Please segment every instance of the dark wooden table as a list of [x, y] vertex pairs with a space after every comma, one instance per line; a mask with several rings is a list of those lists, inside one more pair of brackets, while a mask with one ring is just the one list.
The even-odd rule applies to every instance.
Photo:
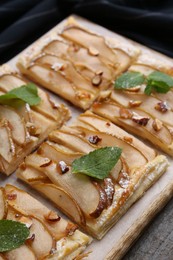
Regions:
[[155, 218], [145, 230], [141, 236], [128, 252], [124, 258], [122, 259], [125, 260], [173, 260], [173, 198], [165, 207]]

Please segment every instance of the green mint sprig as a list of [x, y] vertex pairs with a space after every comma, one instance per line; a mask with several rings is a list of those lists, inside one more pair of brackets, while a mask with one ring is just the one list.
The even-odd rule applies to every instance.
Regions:
[[118, 147], [105, 147], [93, 151], [86, 155], [74, 160], [72, 164], [72, 173], [79, 173], [87, 175], [101, 180], [107, 177], [110, 173], [110, 172], [118, 161], [121, 155], [122, 151], [122, 149]]
[[38, 95], [38, 90], [35, 84], [31, 83], [29, 83], [20, 87], [15, 88], [5, 94], [1, 95], [0, 98], [0, 104], [10, 105], [10, 106], [17, 103], [21, 103], [21, 101], [27, 103], [32, 106], [37, 105], [41, 102], [41, 98]]
[[18, 222], [10, 220], [0, 220], [0, 252], [4, 252], [12, 250], [19, 247], [23, 244], [24, 244], [30, 233], [29, 229], [27, 228], [25, 224]]
[[167, 93], [173, 86], [173, 78], [170, 76], [162, 72], [156, 71], [155, 71], [151, 73], [147, 76], [145, 77], [142, 73], [138, 72], [132, 72], [126, 72], [124, 73], [116, 79], [114, 87], [116, 89], [126, 89], [133, 88], [144, 83], [146, 83], [146, 87], [144, 91], [145, 95], [149, 95], [153, 92], [163, 93]]

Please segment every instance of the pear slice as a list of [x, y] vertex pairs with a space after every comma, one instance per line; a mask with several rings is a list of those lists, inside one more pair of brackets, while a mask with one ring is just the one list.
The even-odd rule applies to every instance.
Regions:
[[8, 208], [7, 210], [7, 202], [6, 200], [4, 188], [0, 188], [0, 220], [6, 218]]
[[5, 186], [5, 191], [8, 197], [9, 196], [15, 194], [16, 199], [12, 200], [8, 200], [9, 205], [11, 206], [18, 211], [25, 215], [29, 215], [34, 216], [40, 220], [44, 224], [55, 239], [59, 239], [63, 237], [66, 233], [67, 222], [63, 219], [61, 218], [58, 222], [50, 223], [46, 220], [44, 216], [47, 216], [50, 212], [50, 210], [38, 201], [25, 192], [9, 184]]
[[136, 107], [136, 109], [138, 109], [148, 113], [152, 115], [152, 117], [154, 117], [160, 120], [164, 123], [168, 125], [173, 126], [173, 112], [170, 110], [166, 111], [168, 112], [163, 113], [155, 109], [155, 106], [161, 101], [155, 97], [142, 94], [125, 93], [120, 91], [113, 91], [111, 97], [115, 102], [125, 107], [129, 107], [129, 102], [130, 100], [137, 101], [141, 101], [141, 103], [139, 107]]
[[34, 183], [32, 184], [33, 188], [34, 188], [43, 194], [56, 204], [64, 213], [72, 218], [76, 223], [80, 223], [82, 225], [86, 224], [85, 223], [85, 219], [83, 213], [75, 200], [63, 189], [53, 184], [38, 183]]
[[[88, 176], [81, 174], [72, 174], [69, 166], [69, 171], [64, 174], [61, 173], [60, 170], [55, 163], [51, 162], [50, 164], [45, 165], [45, 167], [39, 167], [43, 165], [44, 165], [45, 160], [48, 159], [38, 155], [39, 154], [32, 154], [26, 158], [25, 162], [26, 164], [44, 172], [53, 183], [59, 187], [61, 187], [65, 190], [68, 190], [69, 195], [71, 195], [88, 217], [90, 213], [95, 211], [96, 208], [99, 203], [100, 198], [99, 197], [99, 193], [93, 184]], [[85, 192], [89, 192], [90, 196], [86, 196]]]
[[[118, 140], [116, 141], [124, 143], [124, 145], [131, 147], [133, 147], [133, 151], [134, 153], [136, 149], [137, 157], [140, 156], [141, 160], [145, 158], [145, 160], [150, 160], [155, 158], [156, 154], [155, 150], [154, 150], [147, 146], [137, 139], [123, 130], [105, 119], [94, 114], [90, 112], [86, 112], [85, 114], [80, 115], [80, 118], [79, 116], [78, 120], [83, 122], [87, 124], [85, 125], [93, 125], [97, 131], [98, 131], [109, 134], [110, 136], [114, 136]], [[125, 140], [125, 137], [131, 138], [132, 139], [132, 143], [129, 142]], [[124, 153], [126, 150], [127, 149], [124, 149]]]
[[89, 50], [91, 49], [95, 50], [96, 53], [96, 50], [99, 56], [100, 56], [102, 60], [108, 64], [112, 63], [112, 67], [117, 61], [117, 57], [115, 53], [113, 51], [106, 43], [104, 37], [98, 35], [85, 30], [85, 29], [82, 28], [77, 26], [72, 26], [65, 28], [62, 33], [61, 36], [74, 42], [80, 45]]
[[0, 260], [6, 260], [4, 256], [1, 254], [0, 255]]
[[52, 141], [65, 145], [71, 149], [73, 149], [75, 151], [82, 153], [88, 153], [94, 150], [95, 147], [91, 145], [83, 138], [79, 136], [71, 134], [66, 133], [60, 130], [58, 131], [54, 131], [49, 134], [49, 140]]
[[5, 119], [6, 119], [10, 122], [11, 128], [11, 130], [12, 136], [16, 143], [19, 143], [17, 144], [21, 145], [25, 144], [26, 140], [26, 131], [23, 120], [22, 119], [15, 110], [10, 107], [0, 105], [0, 118]]
[[70, 82], [66, 79], [61, 74], [49, 69], [48, 67], [42, 65], [36, 64], [34, 64], [23, 73], [25, 73], [32, 79], [45, 87], [73, 103], [75, 105], [83, 108], [86, 109], [90, 106], [95, 98], [95, 97], [92, 93], [88, 93], [88, 91], [80, 89], [77, 90]]
[[[36, 64], [47, 64], [53, 69], [62, 75], [64, 75], [66, 79], [70, 82], [73, 82], [74, 86], [80, 89], [84, 89], [88, 91], [90, 91], [96, 94], [98, 92], [97, 88], [93, 88], [92, 84], [80, 75], [72, 64], [71, 62], [67, 61], [52, 55], [45, 55], [35, 60]], [[62, 66], [62, 69], [61, 68]], [[62, 71], [62, 74], [61, 72]]]
[[[110, 104], [110, 103], [103, 102], [103, 103], [96, 106], [93, 106], [93, 112], [101, 116], [103, 116], [107, 118], [118, 125], [126, 129], [131, 132], [144, 138], [146, 138], [157, 146], [161, 147], [164, 151], [171, 155], [172, 155], [172, 151], [170, 150], [168, 146], [171, 145], [172, 141], [172, 137], [170, 132], [168, 128], [164, 125], [162, 127], [159, 131], [155, 131], [153, 127], [153, 123], [154, 121], [151, 117], [146, 126], [141, 126], [134, 122], [130, 119], [125, 119], [121, 118], [119, 113], [120, 109], [121, 108], [114, 103]], [[149, 117], [151, 116], [142, 111], [139, 111], [134, 109], [131, 111], [135, 112], [140, 115], [145, 117]], [[151, 155], [151, 150], [150, 153], [144, 153], [149, 155]]]
[[66, 57], [67, 49], [68, 51], [69, 46], [68, 44], [60, 40], [54, 40], [52, 41], [43, 48], [43, 53], [55, 55], [61, 58], [65, 57], [63, 56], [65, 55]]
[[53, 243], [54, 243], [53, 239], [51, 235], [47, 229], [45, 225], [44, 225], [37, 219], [33, 217], [32, 218], [32, 224], [30, 228], [30, 234], [35, 234], [34, 240], [33, 241], [30, 245], [32, 249], [37, 257], [37, 258], [42, 259], [48, 255], [53, 247]]
[[16, 75], [11, 74], [7, 74], [0, 77], [0, 88], [2, 89], [6, 92], [7, 92], [11, 90], [15, 87], [15, 88], [18, 87], [19, 87], [26, 84], [26, 81], [25, 81]]
[[24, 260], [22, 259], [29, 260], [37, 260], [37, 258], [32, 249], [29, 247], [25, 245], [24, 245], [20, 246], [20, 247], [10, 251], [4, 254], [5, 258], [5, 259], [12, 260]]
[[[123, 149], [123, 151], [122, 155], [124, 158], [129, 168], [134, 168], [139, 167], [147, 163], [147, 158], [137, 149], [133, 145], [128, 143], [123, 140], [123, 136], [121, 139], [116, 137], [117, 136], [113, 136], [113, 134], [109, 135], [109, 134], [103, 132], [93, 131], [95, 132], [89, 131], [88, 131], [83, 128], [83, 132], [84, 131], [86, 135], [86, 139], [87, 139], [91, 136], [97, 135], [101, 140], [99, 142], [99, 147], [113, 146], [117, 146]], [[116, 170], [119, 170], [119, 165], [117, 165], [118, 169]], [[95, 122], [94, 125], [96, 126]], [[101, 131], [101, 127], [100, 130]]]
[[71, 153], [73, 152], [67, 152], [62, 149], [58, 149], [58, 147], [52, 142], [44, 142], [39, 149], [38, 153], [42, 156], [45, 157], [47, 157], [56, 162], [63, 161], [68, 165], [71, 165], [74, 160], [82, 156], [83, 154], [84, 153], [77, 152]]
[[9, 125], [7, 121], [5, 120], [0, 123], [0, 137], [1, 135], [0, 142], [0, 154], [6, 161], [6, 162], [10, 163], [12, 160], [15, 154], [15, 146], [12, 139], [12, 135], [11, 130], [8, 125]]
[[33, 168], [33, 167], [26, 166], [28, 167], [26, 167], [25, 163], [23, 163], [19, 166], [19, 170], [18, 169], [17, 173], [19, 172], [20, 174], [20, 178], [21, 178], [27, 182], [30, 183], [38, 181], [41, 181], [46, 183], [50, 181], [49, 180], [46, 175], [42, 172]]

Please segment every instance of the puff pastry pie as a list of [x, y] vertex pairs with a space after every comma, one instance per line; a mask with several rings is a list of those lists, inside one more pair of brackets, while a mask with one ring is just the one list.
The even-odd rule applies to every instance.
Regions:
[[[70, 114], [68, 109], [63, 105], [58, 106], [52, 102], [48, 94], [38, 88], [38, 94], [42, 100], [39, 105], [30, 107], [27, 103], [19, 107], [15, 107], [4, 105], [0, 105], [0, 171], [8, 175], [12, 173], [27, 154], [28, 154], [40, 144], [47, 136], [51, 131], [59, 127], [68, 119]], [[0, 67], [0, 96], [13, 89], [26, 84], [26, 80], [19, 75], [15, 72], [10, 69], [7, 65], [3, 65], [5, 66]]]
[[131, 65], [133, 60], [139, 55], [139, 49], [129, 41], [119, 36], [112, 39], [108, 39], [77, 24], [74, 19], [69, 19], [68, 24], [63, 26], [59, 32], [55, 31], [47, 36], [38, 41], [30, 48], [25, 52], [21, 54], [17, 65], [23, 74], [35, 81], [79, 107], [85, 109], [89, 108], [98, 95], [101, 89], [107, 89], [112, 86], [112, 80], [119, 74], [127, 69]]
[[[134, 88], [130, 88], [126, 90], [114, 90], [101, 93], [98, 101], [93, 104], [92, 109], [93, 112], [110, 120], [126, 130], [146, 139], [173, 157], [173, 93], [172, 89], [165, 94], [154, 92], [149, 96], [144, 93], [144, 90], [147, 84], [143, 84]], [[146, 76], [155, 71], [160, 71], [173, 76], [173, 61], [167, 57], [144, 48], [142, 53], [134, 64], [130, 67], [128, 71], [139, 72]]]
[[16, 259], [25, 259], [32, 260], [41, 259], [68, 260], [75, 259], [75, 257], [79, 256], [81, 252], [83, 252], [87, 245], [91, 242], [91, 238], [79, 231], [76, 225], [66, 220], [61, 217], [55, 212], [49, 209], [30, 195], [24, 191], [14, 186], [7, 184], [4, 188], [0, 188], [0, 219], [4, 219], [16, 221], [20, 222], [26, 225], [30, 230], [30, 234], [28, 238], [23, 245], [17, 248], [7, 252], [1, 254], [0, 259], [7, 259], [11, 260]]
[[[135, 201], [139, 199], [148, 188], [164, 173], [169, 163], [164, 155], [157, 155], [155, 151], [134, 137], [107, 120], [88, 111], [80, 115], [74, 125], [70, 127], [64, 126], [59, 130], [55, 130], [49, 134], [48, 141], [44, 142], [37, 151], [27, 157], [24, 162], [20, 166], [17, 172], [17, 176], [50, 199], [66, 214], [74, 221], [90, 234], [100, 240], [105, 234], [118, 220], [128, 209]], [[113, 169], [108, 176], [103, 180], [98, 180], [83, 174], [74, 174], [71, 170], [72, 162], [83, 155], [102, 147], [109, 147], [112, 146], [117, 146], [122, 148], [122, 155]]]

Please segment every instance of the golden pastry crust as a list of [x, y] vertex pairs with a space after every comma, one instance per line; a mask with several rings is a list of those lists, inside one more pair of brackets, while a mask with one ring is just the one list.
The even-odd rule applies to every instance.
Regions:
[[77, 226], [59, 216], [56, 212], [50, 210], [34, 198], [24, 191], [14, 186], [7, 184], [4, 188], [0, 188], [0, 200], [1, 204], [0, 215], [0, 219], [6, 219], [20, 222], [26, 224], [28, 228], [29, 226], [30, 232], [29, 238], [26, 240], [25, 244], [16, 249], [1, 254], [3, 259], [7, 257], [7, 259], [11, 257], [15, 259], [19, 259], [21, 255], [26, 259], [34, 260], [37, 259], [47, 259], [66, 260], [73, 259], [82, 253], [88, 244], [91, 243], [92, 239], [78, 230]]
[[127, 40], [119, 39], [119, 37], [112, 39], [106, 38], [81, 26], [73, 19], [69, 19], [67, 24], [62, 26], [59, 31], [55, 29], [47, 35], [36, 42], [20, 56], [17, 65], [20, 70], [23, 74], [71, 102], [76, 106], [85, 109], [89, 108], [98, 95], [101, 89], [107, 89], [112, 87], [112, 82], [114, 78], [129, 67], [139, 54], [139, 49]]
[[[8, 175], [12, 173], [22, 161], [24, 157], [37, 147], [48, 135], [51, 131], [59, 127], [66, 121], [69, 119], [70, 113], [68, 109], [63, 105], [57, 105], [50, 99], [49, 95], [40, 89], [38, 89], [38, 93], [41, 99], [40, 104], [36, 106], [30, 107], [29, 104], [25, 104], [19, 107], [15, 107], [4, 105], [0, 105], [0, 134], [1, 138], [0, 143], [0, 171]], [[1, 95], [15, 88], [26, 84], [26, 80], [18, 74], [7, 65], [0, 66], [0, 95]]]
[[[26, 182], [51, 200], [66, 214], [71, 218], [85, 230], [97, 239], [101, 239], [106, 233], [128, 209], [134, 202], [140, 198], [143, 194], [166, 170], [168, 166], [168, 162], [165, 156], [159, 155], [152, 149], [134, 137], [105, 119], [95, 115], [90, 112], [87, 112], [79, 116], [74, 126], [70, 127], [63, 126], [60, 130], [54, 131], [49, 135], [49, 140], [41, 145], [38, 151], [27, 157], [24, 162], [17, 171], [17, 176]], [[96, 149], [108, 146], [117, 146], [122, 148], [123, 152], [118, 162], [107, 178], [102, 181], [98, 181], [85, 175], [71, 173], [71, 165], [73, 160]], [[60, 194], [62, 199], [60, 201]]]

